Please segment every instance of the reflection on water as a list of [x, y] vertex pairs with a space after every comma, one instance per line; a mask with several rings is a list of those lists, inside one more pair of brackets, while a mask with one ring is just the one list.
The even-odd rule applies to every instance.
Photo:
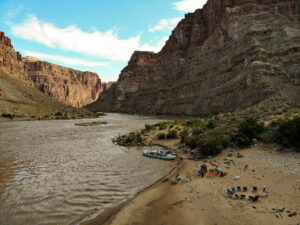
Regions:
[[[173, 167], [174, 163], [142, 157], [141, 150], [134, 148], [129, 149], [115, 145], [111, 142], [111, 138], [143, 127], [145, 123], [158, 122], [158, 119], [148, 117], [114, 114], [110, 114], [104, 118], [61, 121], [39, 121], [4, 123], [0, 123], [0, 224], [78, 224], [84, 219], [131, 197], [136, 193], [164, 175]], [[96, 126], [75, 126], [76, 122], [105, 121], [109, 123]]]

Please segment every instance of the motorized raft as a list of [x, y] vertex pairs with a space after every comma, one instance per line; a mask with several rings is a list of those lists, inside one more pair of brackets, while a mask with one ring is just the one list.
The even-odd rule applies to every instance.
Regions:
[[155, 150], [144, 150], [143, 153], [144, 156], [148, 156], [149, 157], [161, 159], [168, 160], [174, 160], [176, 157], [176, 153], [174, 153], [170, 151], [162, 150], [159, 151]]

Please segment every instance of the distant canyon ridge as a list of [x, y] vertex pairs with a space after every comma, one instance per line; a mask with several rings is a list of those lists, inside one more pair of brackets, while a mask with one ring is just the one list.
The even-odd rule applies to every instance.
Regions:
[[41, 61], [33, 57], [22, 57], [20, 53], [14, 50], [10, 39], [5, 36], [4, 32], [0, 32], [0, 69], [25, 81], [47, 95], [62, 103], [75, 107], [81, 107], [96, 101], [103, 90], [110, 87], [110, 83], [103, 83], [96, 73], [88, 72], [84, 72], [61, 66], [50, 63], [45, 61]]

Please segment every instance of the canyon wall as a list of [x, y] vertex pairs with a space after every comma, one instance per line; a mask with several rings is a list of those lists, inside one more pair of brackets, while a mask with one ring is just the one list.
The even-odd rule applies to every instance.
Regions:
[[28, 79], [33, 83], [35, 87], [49, 96], [54, 98], [58, 101], [63, 103], [69, 105], [76, 107], [81, 107], [85, 105], [89, 104], [96, 100], [103, 89], [101, 81], [96, 73], [79, 71], [53, 64], [48, 62], [36, 60], [32, 58], [25, 57], [23, 61], [24, 61], [28, 74]]
[[113, 111], [129, 113], [178, 114], [196, 115], [229, 111], [251, 106], [270, 98], [279, 99], [287, 95], [299, 102], [300, 66], [300, 9], [298, 0], [209, 0], [202, 9], [198, 9], [193, 13], [186, 14], [184, 19], [177, 25], [162, 50], [158, 53], [136, 51], [132, 56], [127, 66], [122, 70], [117, 83], [106, 95], [86, 108], [99, 111]]
[[12, 74], [14, 74], [20, 78], [24, 80], [28, 80], [26, 70], [24, 64], [22, 60], [22, 57], [20, 53], [15, 51], [11, 43], [11, 39], [5, 36], [4, 32], [0, 32], [0, 69], [7, 73]]
[[4, 32], [0, 32], [0, 69], [4, 72], [13, 76], [17, 77], [35, 87], [42, 92], [62, 103], [75, 107], [81, 107], [95, 101], [103, 90], [110, 87], [110, 83], [106, 84], [102, 84], [101, 81], [96, 73], [88, 72], [83, 72], [64, 67], [47, 62], [39, 60], [33, 57], [28, 57], [22, 58], [21, 54], [15, 51], [9, 38], [5, 36]]

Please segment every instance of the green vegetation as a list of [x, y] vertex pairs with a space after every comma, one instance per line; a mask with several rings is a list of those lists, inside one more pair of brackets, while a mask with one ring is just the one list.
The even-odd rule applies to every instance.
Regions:
[[143, 139], [140, 133], [131, 133], [125, 138], [124, 142], [125, 144], [129, 144], [133, 143], [142, 144], [144, 140]]
[[180, 132], [180, 137], [181, 143], [185, 143], [187, 140], [189, 133], [188, 129], [185, 128], [184, 130]]
[[186, 121], [185, 125], [188, 127], [193, 127], [191, 128], [199, 127], [203, 124], [202, 123], [199, 119], [194, 119]]
[[[300, 146], [300, 117], [298, 116], [291, 119], [278, 120], [272, 120], [267, 128], [261, 121], [262, 117], [260, 119], [243, 116], [244, 120], [238, 120], [242, 118], [232, 113], [227, 114], [212, 116], [206, 119], [183, 119], [172, 122], [165, 122], [152, 125], [147, 124], [143, 130], [137, 134], [132, 134], [125, 136], [121, 139], [121, 144], [125, 142], [125, 145], [146, 141], [143, 143], [151, 143], [154, 137], [161, 140], [166, 139], [180, 139], [180, 142], [186, 146], [191, 150], [195, 157], [202, 157], [210, 155], [216, 155], [229, 146], [247, 147], [253, 144], [254, 139], [267, 143], [277, 143], [286, 147], [293, 147], [299, 150]], [[167, 132], [159, 132], [159, 131], [168, 129]], [[152, 130], [154, 132], [147, 133]]]
[[159, 133], [157, 136], [158, 139], [165, 139], [166, 138], [166, 134], [164, 133]]
[[260, 139], [260, 137], [259, 135], [263, 133], [267, 129], [264, 125], [263, 123], [258, 123], [257, 119], [251, 118], [247, 118], [247, 119], [240, 122], [237, 127], [238, 127], [238, 132], [233, 138], [233, 139], [240, 147], [249, 146], [252, 144], [252, 139]]
[[299, 152], [300, 150], [300, 117], [298, 116], [296, 116], [292, 119], [287, 119], [280, 122], [277, 132], [277, 142], [282, 145], [286, 147], [295, 147]]
[[169, 131], [166, 136], [167, 139], [174, 139], [178, 138], [178, 136], [177, 131], [173, 129], [174, 130], [169, 130]]
[[209, 129], [213, 129], [217, 127], [215, 126], [217, 126], [215, 121], [213, 120], [209, 120], [208, 124], [205, 126]]
[[145, 126], [145, 130], [148, 132], [152, 130], [155, 130], [156, 129], [154, 125], [146, 124]]
[[5, 118], [13, 119], [15, 116], [14, 114], [5, 113], [4, 112], [1, 116]]

